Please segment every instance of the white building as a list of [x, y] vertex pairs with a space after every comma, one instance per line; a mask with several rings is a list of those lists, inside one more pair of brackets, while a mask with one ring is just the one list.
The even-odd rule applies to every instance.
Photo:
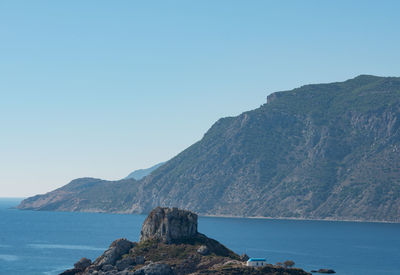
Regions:
[[261, 267], [266, 265], [266, 259], [264, 258], [250, 258], [247, 262], [247, 266], [257, 267]]

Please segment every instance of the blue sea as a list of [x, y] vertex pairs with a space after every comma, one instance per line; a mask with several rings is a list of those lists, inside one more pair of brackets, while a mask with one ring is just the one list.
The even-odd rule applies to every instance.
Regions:
[[[297, 266], [308, 271], [321, 268], [332, 268], [339, 274], [354, 275], [400, 274], [400, 224], [316, 221], [277, 220], [234, 218], [199, 217], [199, 231], [219, 241], [239, 254], [246, 253], [252, 257], [265, 257], [269, 263], [282, 262], [289, 259], [294, 261]], [[84, 257], [94, 260], [108, 247], [113, 240], [123, 237], [136, 242], [139, 237], [141, 226], [146, 216], [141, 215], [126, 215], [91, 213], [45, 212], [37, 211], [21, 211], [14, 208], [21, 199], [0, 199], [0, 274], [57, 274], [64, 270], [72, 267], [74, 262]]]

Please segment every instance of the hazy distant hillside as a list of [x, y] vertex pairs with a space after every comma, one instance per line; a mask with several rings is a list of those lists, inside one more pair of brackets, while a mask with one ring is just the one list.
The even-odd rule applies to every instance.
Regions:
[[79, 203], [71, 204], [59, 190], [21, 202], [20, 209], [49, 209], [49, 200], [52, 210], [91, 211], [98, 208], [102, 211], [144, 213], [159, 205], [186, 208], [202, 214], [332, 219], [400, 221], [400, 78], [387, 78], [363, 75], [347, 81], [328, 84], [307, 85], [290, 91], [274, 93], [268, 97], [268, 102], [259, 108], [234, 117], [223, 118], [216, 122], [202, 139], [157, 169], [152, 174], [140, 181], [103, 182], [87, 186], [87, 191], [95, 187], [105, 204], [96, 201], [96, 207], [87, 201], [87, 193], [71, 191], [68, 195]]
[[[122, 180], [118, 181], [108, 181], [92, 178], [81, 178], [72, 181], [68, 184], [44, 195], [39, 195], [25, 199], [18, 207], [21, 209], [28, 209], [52, 211], [73, 211], [96, 212], [117, 212], [122, 213], [126, 205], [130, 205], [131, 200], [132, 198], [126, 194], [132, 193], [137, 187], [138, 182], [133, 179]], [[124, 211], [130, 213], [132, 211], [126, 210]]]
[[148, 175], [156, 169], [158, 168], [166, 162], [162, 162], [162, 163], [157, 164], [151, 167], [146, 169], [142, 169], [136, 170], [129, 174], [126, 178], [127, 179], [134, 178], [132, 179], [139, 180], [143, 178]]

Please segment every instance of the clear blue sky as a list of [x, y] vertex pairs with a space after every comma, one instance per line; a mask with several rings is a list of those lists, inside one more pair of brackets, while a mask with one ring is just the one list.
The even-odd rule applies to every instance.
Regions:
[[26, 196], [46, 192], [61, 186], [78, 177], [89, 176], [107, 179], [119, 179], [139, 168], [144, 168], [169, 159], [202, 137], [206, 130], [220, 117], [237, 115], [244, 111], [256, 108], [264, 103], [268, 94], [275, 91], [290, 89], [304, 84], [340, 81], [362, 74], [374, 74], [384, 76], [400, 76], [400, 1], [214, 1], [97, 1], [36, 1], [1, 0], [0, 8], [0, 196]]

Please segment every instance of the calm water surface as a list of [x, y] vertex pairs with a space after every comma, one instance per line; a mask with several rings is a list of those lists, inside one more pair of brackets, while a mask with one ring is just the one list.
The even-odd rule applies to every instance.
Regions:
[[[271, 220], [199, 217], [199, 231], [218, 240], [239, 254], [246, 253], [252, 257], [266, 257], [269, 263], [281, 262], [289, 259], [295, 261], [297, 266], [307, 270], [323, 268], [332, 268], [339, 274], [353, 275], [400, 274], [400, 224], [338, 222]], [[137, 242], [140, 233], [141, 225], [146, 216], [141, 215], [119, 215], [107, 214], [22, 211], [10, 208], [17, 205], [21, 199], [0, 199], [0, 274], [56, 274], [70, 267], [82, 257], [94, 259], [102, 253], [114, 239], [124, 237]]]

